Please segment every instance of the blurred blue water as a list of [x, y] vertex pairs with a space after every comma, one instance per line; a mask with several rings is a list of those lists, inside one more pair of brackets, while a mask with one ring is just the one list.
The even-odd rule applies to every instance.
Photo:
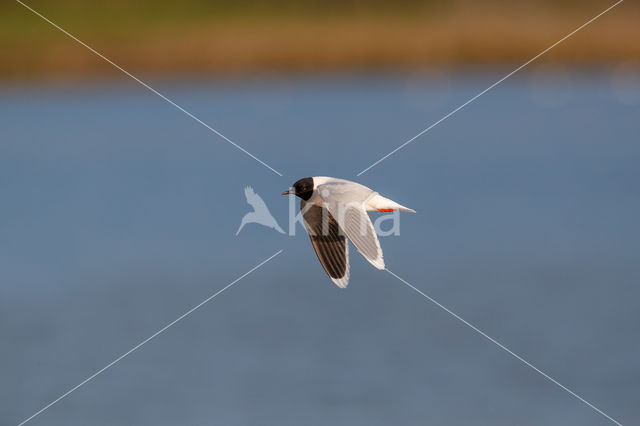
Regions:
[[192, 82], [150, 81], [159, 90], [286, 175], [276, 175], [156, 97], [133, 83], [110, 83], [0, 88], [0, 340], [0, 424], [16, 424], [282, 247], [284, 253], [33, 420], [33, 425], [367, 424], [600, 425], [607, 420], [384, 272], [377, 271], [353, 253], [350, 288], [341, 291], [326, 278], [302, 229], [292, 238], [252, 224], [235, 236], [242, 215], [248, 211], [242, 188], [250, 184], [264, 199], [282, 226], [286, 226], [288, 204], [279, 194], [300, 176], [325, 175], [356, 180], [419, 212], [402, 216], [401, 235], [381, 240], [388, 267], [621, 422], [629, 425], [640, 422], [640, 288], [639, 107], [616, 100], [606, 73], [571, 73], [561, 81], [533, 79], [527, 72], [509, 80], [362, 176], [354, 175], [501, 76], [500, 70], [446, 75], [370, 75]]

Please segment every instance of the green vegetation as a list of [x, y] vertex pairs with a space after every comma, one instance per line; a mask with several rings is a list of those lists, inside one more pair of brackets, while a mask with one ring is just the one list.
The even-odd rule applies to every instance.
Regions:
[[[28, 5], [117, 62], [137, 71], [169, 74], [389, 68], [441, 65], [448, 66], [521, 62], [560, 38], [612, 4], [594, 0], [501, 2], [495, 1], [387, 1], [289, 0], [274, 2], [259, 0], [232, 1], [176, 0], [87, 0], [25, 1]], [[73, 77], [107, 74], [114, 72], [96, 57], [18, 3], [10, 1], [0, 3], [0, 77], [11, 78]], [[576, 63], [598, 64], [612, 61], [640, 60], [640, 7], [626, 1], [549, 55], [549, 60]]]

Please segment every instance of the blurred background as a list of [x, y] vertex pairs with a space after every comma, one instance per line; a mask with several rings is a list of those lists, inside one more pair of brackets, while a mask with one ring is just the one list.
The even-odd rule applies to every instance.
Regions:
[[[401, 0], [397, 2], [349, 0], [345, 1], [287, 0], [275, 2], [263, 0], [222, 1], [188, 0], [183, 1], [123, 0], [63, 0], [27, 2], [41, 13], [131, 71], [160, 75], [203, 76], [290, 72], [400, 70], [435, 66], [468, 66], [522, 63], [608, 6], [603, 0], [533, 0], [513, 2], [486, 0], [427, 1]], [[74, 43], [16, 2], [7, 1], [0, 6], [0, 76], [15, 79], [38, 77], [66, 79], [91, 76], [114, 76], [118, 71]], [[545, 61], [575, 65], [600, 65], [617, 61], [636, 60], [640, 54], [638, 21], [640, 6], [635, 2], [626, 2], [624, 6], [597, 23], [597, 30], [583, 32], [568, 44], [555, 49], [545, 57]]]
[[640, 424], [640, 236], [639, 147], [640, 97], [640, 6], [628, 0], [359, 178], [355, 174], [611, 5], [602, 1], [397, 1], [103, 1], [57, 0], [25, 3], [283, 173], [276, 175], [105, 62], [15, 1], [0, 6], [0, 424], [17, 424], [281, 248], [285, 252], [28, 423], [52, 425], [203, 425], [358, 424], [605, 425], [611, 422], [386, 273], [374, 269], [352, 249], [350, 286], [341, 291], [326, 277], [301, 226], [293, 237], [251, 224], [235, 237], [242, 216], [250, 210], [242, 190], [249, 185], [262, 197], [282, 227], [288, 229], [288, 200], [279, 194], [302, 176], [326, 175], [356, 180], [419, 212], [401, 216], [401, 235], [381, 238], [387, 267], [496, 339], [623, 424]]

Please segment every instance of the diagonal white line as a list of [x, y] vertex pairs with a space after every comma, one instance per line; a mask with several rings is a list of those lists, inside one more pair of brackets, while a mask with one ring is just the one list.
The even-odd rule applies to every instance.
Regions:
[[43, 412], [69, 395], [88, 382], [144, 345], [148, 342], [174, 325], [178, 322], [183, 319], [208, 302], [262, 266], [283, 252], [283, 248], [251, 269], [218, 291], [213, 294], [197, 305], [193, 307], [171, 322], [121, 355], [105, 366], [91, 375], [75, 386], [67, 391], [59, 397], [48, 404], [35, 413], [17, 425], [22, 426]]
[[238, 149], [278, 175], [282, 176], [284, 175], [239, 145], [234, 142], [190, 112], [185, 109], [140, 79], [109, 59], [99, 52], [56, 24], [49, 19], [20, 0], [15, 0], [20, 4], [50, 24], [54, 27], [110, 64], [117, 69], [137, 82], [141, 85], [167, 102], [188, 116], [220, 137]]
[[359, 176], [366, 172], [409, 144], [447, 119], [483, 95], [539, 58], [561, 43], [599, 18], [624, 1], [620, 0], [589, 20], [550, 46], [491, 85], [468, 100], [417, 134], [357, 174]]
[[528, 361], [519, 355], [515, 353], [501, 343], [484, 332], [454, 312], [420, 290], [411, 284], [388, 269], [384, 269], [390, 274], [413, 290], [445, 311], [505, 351], [526, 365], [582, 402], [612, 422], [620, 426], [623, 425], [592, 404], [559, 382], [555, 379], [536, 367]]

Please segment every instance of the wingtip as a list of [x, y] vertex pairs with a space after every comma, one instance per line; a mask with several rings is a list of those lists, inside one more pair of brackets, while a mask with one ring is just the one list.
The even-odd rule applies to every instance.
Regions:
[[379, 260], [371, 261], [370, 262], [373, 266], [380, 270], [384, 270], [385, 268], [385, 263], [383, 259], [381, 257]]
[[332, 280], [337, 287], [341, 289], [346, 289], [348, 285], [348, 281], [343, 282], [342, 280], [338, 279], [332, 279]]

